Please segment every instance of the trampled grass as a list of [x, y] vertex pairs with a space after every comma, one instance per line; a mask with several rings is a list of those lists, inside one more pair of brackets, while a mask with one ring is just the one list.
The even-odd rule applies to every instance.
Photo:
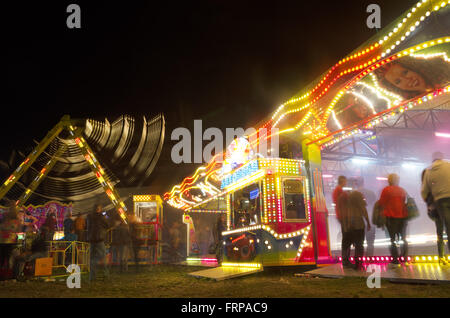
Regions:
[[382, 280], [380, 289], [369, 289], [366, 285], [366, 280], [362, 278], [348, 278], [336, 279], [301, 277], [293, 276], [298, 270], [287, 270], [277, 269], [237, 278], [217, 282], [212, 280], [195, 278], [187, 274], [202, 268], [168, 265], [158, 265], [142, 268], [138, 274], [131, 267], [128, 273], [120, 274], [113, 270], [108, 280], [99, 280], [90, 284], [83, 276], [80, 289], [69, 289], [64, 281], [47, 282], [40, 280], [30, 280], [26, 282], [18, 282], [6, 281], [0, 282], [0, 297], [48, 297], [52, 298], [65, 297], [74, 297], [78, 298], [89, 297], [116, 297], [139, 298], [145, 297], [156, 298], [208, 298], [212, 297], [225, 298], [239, 298], [243, 297], [260, 298], [335, 297], [446, 297], [450, 296], [450, 284], [434, 285], [403, 284], [393, 283]]

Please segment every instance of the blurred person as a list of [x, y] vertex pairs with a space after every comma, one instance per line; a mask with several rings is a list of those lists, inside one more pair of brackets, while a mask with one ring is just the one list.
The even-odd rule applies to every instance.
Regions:
[[95, 280], [99, 263], [102, 263], [104, 274], [106, 278], [109, 274], [106, 262], [106, 249], [105, 245], [106, 235], [109, 225], [103, 213], [103, 208], [101, 204], [96, 204], [92, 213], [88, 215], [87, 220], [87, 238], [90, 245], [90, 273], [89, 277], [90, 281]]
[[[369, 219], [372, 220], [372, 213], [374, 205], [376, 201], [376, 194], [371, 190], [364, 187], [364, 177], [358, 177], [355, 182], [356, 190], [362, 194], [367, 205], [366, 209], [370, 215], [369, 214]], [[365, 234], [365, 237], [367, 244], [366, 256], [373, 256], [374, 249], [374, 245], [376, 233], [376, 227], [374, 226], [372, 227], [368, 227]]]
[[[72, 242], [77, 241], [78, 237], [73, 226], [68, 234], [65, 232], [64, 236], [58, 241]], [[75, 260], [77, 254], [75, 249], [73, 244], [70, 248], [68, 243], [67, 245], [68, 248], [67, 248], [65, 252], [65, 265], [69, 265], [72, 264], [72, 252], [75, 250]], [[60, 255], [58, 255], [61, 263], [62, 256], [60, 253]]]
[[[444, 252], [445, 252], [445, 245], [443, 235], [444, 230], [444, 226], [443, 222], [438, 213], [436, 204], [431, 193], [428, 194], [425, 200], [424, 200], [426, 204], [427, 208], [427, 214], [431, 220], [435, 223], [437, 239], [437, 245], [439, 258], [441, 264], [446, 265], [447, 263]], [[426, 169], [424, 169], [421, 176], [422, 184], [423, 188], [424, 176], [425, 178]]]
[[17, 233], [22, 231], [22, 225], [18, 217], [18, 212], [14, 202], [10, 202], [8, 210], [4, 216], [0, 225], [0, 268], [3, 269], [9, 270], [9, 262], [11, 254], [17, 242]]
[[396, 174], [392, 174], [388, 175], [388, 185], [382, 190], [380, 198], [378, 202], [386, 219], [386, 227], [391, 241], [390, 252], [393, 259], [392, 264], [396, 265], [400, 264], [400, 260], [396, 240], [400, 238], [403, 242], [403, 245], [400, 256], [404, 258], [405, 262], [405, 265], [410, 265], [406, 258], [408, 251], [408, 243], [406, 239], [407, 215], [406, 200], [407, 194], [405, 190], [399, 186], [400, 177]]
[[[436, 152], [432, 154], [432, 164], [430, 168], [426, 169], [423, 178], [421, 193], [422, 197], [425, 201], [430, 200], [429, 196], [431, 196], [433, 201], [435, 204], [437, 212], [437, 219], [436, 223], [438, 240], [438, 248], [440, 260], [440, 263], [447, 264], [445, 257], [443, 239], [439, 238], [444, 227], [448, 237], [450, 230], [450, 162], [444, 161], [444, 154], [440, 152]], [[450, 249], [450, 240], [447, 240], [449, 251]]]
[[177, 262], [179, 258], [179, 249], [181, 244], [181, 240], [180, 223], [177, 221], [175, 221], [169, 231], [170, 240], [171, 252], [171, 258], [173, 262]]
[[[369, 231], [371, 227], [366, 208], [367, 204], [362, 193], [356, 190], [352, 190], [348, 195], [346, 204], [340, 206], [340, 215], [343, 234], [342, 247], [342, 261], [344, 267], [351, 267], [355, 269], [360, 269], [362, 264], [360, 258], [364, 257], [364, 239], [366, 226]], [[355, 249], [355, 264], [350, 266], [350, 253], [351, 245], [354, 245]], [[356, 188], [356, 181], [354, 178], [351, 182], [352, 189]], [[342, 200], [342, 196], [341, 198], [338, 200]]]
[[135, 272], [139, 272], [140, 268], [139, 263], [139, 252], [141, 245], [140, 234], [139, 229], [140, 221], [139, 223], [139, 218], [136, 217], [134, 213], [130, 213], [127, 215], [127, 219], [129, 223], [129, 230], [131, 242], [131, 247], [132, 249], [135, 266]]
[[54, 207], [50, 207], [45, 221], [43, 225], [41, 225], [45, 228], [44, 231], [47, 236], [47, 240], [49, 241], [53, 240], [54, 234], [57, 226], [56, 217], [56, 211]]
[[69, 233], [65, 233], [64, 237], [59, 240], [63, 241], [77, 241], [78, 239], [78, 237], [76, 233], [74, 228], [72, 227], [71, 231]]
[[354, 265], [349, 261], [350, 255], [350, 249], [344, 249], [347, 243], [347, 240], [344, 234], [344, 230], [342, 224], [341, 211], [347, 208], [348, 204], [348, 193], [342, 189], [347, 185], [347, 178], [344, 176], [338, 176], [338, 184], [334, 190], [332, 194], [332, 199], [335, 207], [336, 217], [339, 222], [341, 226], [341, 236], [342, 234], [341, 244], [342, 262], [343, 266], [350, 267]]
[[127, 224], [120, 220], [116, 220], [115, 227], [113, 230], [112, 244], [111, 244], [113, 252], [113, 259], [119, 264], [121, 273], [128, 271], [128, 265], [129, 251], [131, 243], [131, 237], [129, 228], [128, 224]]
[[77, 239], [80, 241], [85, 241], [86, 239], [85, 235], [86, 229], [86, 221], [85, 217], [81, 214], [79, 214], [76, 218], [74, 222], [75, 233], [77, 234]]
[[24, 231], [28, 233], [37, 231], [37, 227], [38, 219], [32, 215], [30, 211], [24, 210], [24, 217], [23, 221], [24, 225]]
[[221, 212], [217, 219], [213, 232], [214, 239], [215, 243], [215, 248], [216, 258], [219, 265], [221, 265], [223, 257], [223, 244], [222, 239], [223, 241], [222, 232], [227, 229], [227, 225], [226, 214]]
[[71, 233], [74, 228], [74, 221], [72, 218], [72, 211], [70, 210], [69, 209], [66, 213], [65, 218], [63, 224], [64, 236], [66, 236]]
[[26, 263], [36, 260], [38, 258], [43, 258], [47, 257], [48, 253], [48, 244], [46, 239], [47, 237], [46, 228], [42, 228], [39, 233], [32, 242], [30, 248], [17, 256], [16, 257], [14, 262], [14, 266], [13, 273], [15, 279], [20, 280], [24, 279], [23, 275], [23, 271]]

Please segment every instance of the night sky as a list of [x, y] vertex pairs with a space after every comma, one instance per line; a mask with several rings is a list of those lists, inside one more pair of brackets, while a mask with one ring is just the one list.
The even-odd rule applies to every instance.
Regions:
[[[21, 1], [16, 4], [2, 4], [2, 72], [6, 73], [1, 102], [2, 106], [1, 160], [7, 161], [12, 150], [32, 145], [32, 139], [41, 140], [65, 113], [75, 118], [115, 119], [122, 114], [151, 117], [162, 111], [166, 118], [166, 141], [161, 159], [152, 178], [162, 190], [179, 181], [195, 168], [189, 164], [178, 168], [170, 162], [170, 132], [177, 127], [191, 127], [194, 119], [203, 119], [204, 129], [211, 127], [248, 127], [264, 119], [281, 104], [343, 57], [375, 34], [375, 30], [366, 27], [366, 8], [371, 2], [381, 5], [382, 28], [387, 25], [418, 1], [398, 1], [350, 0], [336, 1], [201, 1], [197, 0], [156, 2], [152, 1]], [[82, 29], [67, 29], [66, 24], [66, 6], [75, 2], [81, 6]]]

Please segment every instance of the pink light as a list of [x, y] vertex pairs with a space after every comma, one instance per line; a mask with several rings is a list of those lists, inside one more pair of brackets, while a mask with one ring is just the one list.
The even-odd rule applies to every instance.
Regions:
[[381, 260], [384, 261], [384, 257], [381, 257]]
[[386, 181], [389, 180], [385, 177], [376, 177], [377, 180], [382, 181]]
[[450, 133], [436, 132], [435, 131], [435, 136], [437, 137], [450, 138]]
[[379, 257], [376, 257], [376, 260], [379, 261], [380, 260]]

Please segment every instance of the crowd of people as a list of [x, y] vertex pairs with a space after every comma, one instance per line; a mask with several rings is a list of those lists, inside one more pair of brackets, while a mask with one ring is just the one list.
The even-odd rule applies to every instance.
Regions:
[[[90, 243], [90, 281], [95, 280], [100, 267], [102, 267], [105, 278], [109, 277], [109, 268], [111, 263], [118, 263], [121, 272], [127, 271], [129, 255], [133, 255], [137, 270], [139, 270], [139, 251], [140, 243], [137, 229], [140, 222], [133, 214], [127, 215], [128, 223], [123, 223], [118, 215], [108, 217], [101, 204], [97, 204], [91, 213], [78, 215], [74, 218], [71, 211], [66, 213], [63, 223], [64, 236], [57, 241], [71, 242], [76, 241]], [[8, 209], [4, 214], [0, 222], [0, 271], [2, 278], [8, 277], [8, 273], [12, 273], [13, 278], [19, 280], [23, 279], [24, 266], [38, 258], [49, 257], [49, 241], [55, 240], [55, 231], [59, 230], [57, 224], [55, 207], [50, 206], [45, 220], [39, 228], [37, 227], [38, 219], [27, 212], [18, 208], [14, 202], [10, 202]], [[108, 262], [106, 250], [107, 245], [111, 247], [112, 257], [112, 262]], [[27, 238], [23, 242], [19, 242], [18, 238], [21, 234]]]
[[[393, 173], [388, 176], [388, 185], [382, 191], [378, 201], [372, 191], [364, 188], [364, 181], [361, 177], [348, 179], [344, 176], [339, 176], [337, 186], [334, 190], [332, 196], [337, 218], [340, 223], [342, 235], [341, 249], [343, 266], [348, 268], [361, 269], [362, 265], [361, 259], [365, 256], [372, 256], [374, 251], [375, 226], [385, 228], [390, 237], [390, 252], [392, 259], [391, 266], [398, 266], [401, 262], [409, 266], [408, 255], [408, 242], [406, 238], [406, 230], [408, 221], [417, 216], [418, 211], [414, 201], [400, 185], [400, 178], [397, 174]], [[443, 232], [449, 233], [450, 219], [450, 162], [444, 160], [444, 154], [436, 151], [432, 156], [432, 165], [423, 171], [422, 176], [421, 196], [427, 205], [427, 214], [435, 223], [436, 227], [439, 261], [440, 265], [447, 265]], [[352, 244], [355, 249], [354, 257], [355, 263], [351, 262], [350, 251]], [[367, 250], [364, 254], [364, 239], [367, 243]], [[372, 223], [369, 217], [368, 211], [372, 211]], [[400, 251], [398, 246], [401, 241]], [[450, 241], [448, 247], [450, 251]]]

